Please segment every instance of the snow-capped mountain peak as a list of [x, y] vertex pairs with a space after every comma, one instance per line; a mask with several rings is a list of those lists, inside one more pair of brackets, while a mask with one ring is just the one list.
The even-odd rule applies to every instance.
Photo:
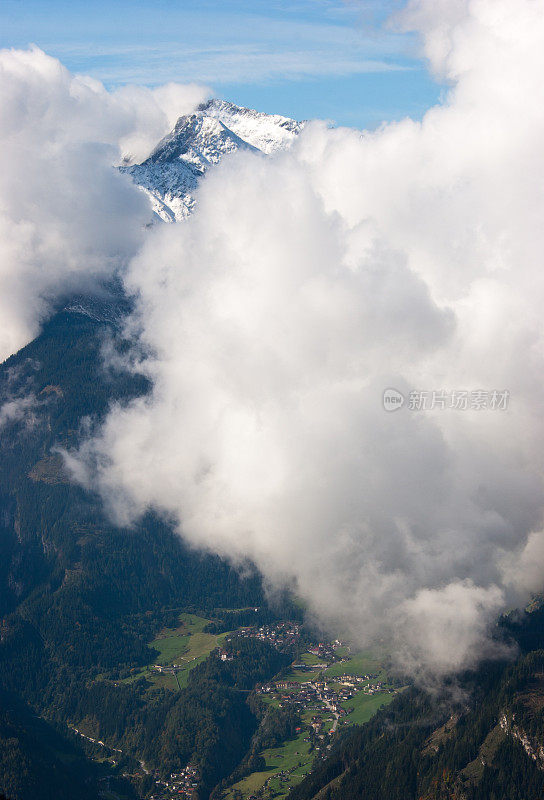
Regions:
[[301, 131], [305, 124], [279, 115], [272, 115], [239, 106], [226, 101], [214, 99], [200, 105], [198, 111], [210, 117], [216, 118], [243, 140], [264, 153], [269, 154], [278, 150], [287, 148]]
[[218, 119], [199, 113], [180, 117], [171, 133], [164, 137], [144, 163], [173, 163], [177, 160], [181, 160], [202, 170], [213, 164], [217, 163], [224, 154], [240, 149], [256, 149], [238, 136]]
[[173, 130], [160, 141], [148, 158], [140, 164], [123, 168], [150, 196], [154, 210], [163, 221], [172, 222], [185, 218], [194, 208], [194, 192], [200, 179], [207, 169], [218, 163], [224, 156], [239, 150], [259, 151], [266, 155], [288, 148], [303, 128], [304, 123], [277, 115], [272, 115], [238, 106], [230, 102], [214, 99], [200, 105], [193, 114], [180, 116]]

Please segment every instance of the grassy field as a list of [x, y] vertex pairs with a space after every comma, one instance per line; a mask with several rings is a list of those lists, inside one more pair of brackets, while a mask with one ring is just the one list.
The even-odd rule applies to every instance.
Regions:
[[186, 687], [189, 673], [192, 669], [208, 657], [211, 651], [223, 643], [229, 633], [215, 634], [204, 633], [204, 629], [210, 620], [192, 614], [184, 613], [179, 616], [179, 625], [177, 629], [163, 629], [151, 643], [150, 647], [158, 651], [159, 655], [155, 658], [154, 663], [163, 666], [170, 666], [174, 664], [182, 665], [182, 669], [175, 675], [157, 673], [148, 666], [138, 671], [124, 681], [131, 682], [144, 677], [156, 686], [175, 690]]
[[290, 670], [286, 675], [285, 680], [291, 681], [295, 683], [301, 683], [313, 680], [317, 680], [318, 675], [321, 675], [319, 670], [306, 671], [298, 670]]
[[180, 615], [180, 626], [175, 630], [166, 629], [155, 638], [150, 645], [161, 653], [157, 658], [155, 663], [167, 666], [176, 663], [186, 662], [208, 655], [212, 649], [222, 643], [226, 637], [226, 633], [217, 635], [207, 633], [203, 630], [210, 620], [191, 614], [185, 613]]
[[312, 666], [318, 664], [324, 663], [322, 659], [312, 653], [307, 652], [302, 654], [300, 661], [300, 663], [303, 663], [309, 666]]
[[344, 674], [357, 676], [358, 675], [371, 674], [378, 675], [380, 679], [384, 679], [384, 669], [379, 655], [369, 651], [364, 651], [357, 653], [353, 653], [346, 662], [337, 662], [327, 669], [324, 674], [328, 677], [336, 677]]
[[387, 692], [382, 692], [370, 695], [365, 694], [361, 691], [355, 694], [354, 697], [342, 704], [345, 709], [354, 709], [348, 716], [343, 718], [345, 723], [354, 724], [363, 724], [369, 721], [382, 705], [387, 705], [393, 700], [394, 695]]
[[[281, 796], [285, 796], [293, 786], [300, 781], [305, 773], [310, 771], [313, 759], [309, 752], [309, 743], [303, 741], [307, 733], [301, 732], [296, 738], [288, 741], [278, 747], [269, 749], [262, 752], [266, 762], [266, 769], [260, 772], [253, 773], [237, 783], [228, 790], [227, 797], [232, 798], [234, 792], [240, 791], [243, 797], [247, 797], [259, 790], [267, 781], [272, 793]], [[278, 773], [282, 771], [290, 773], [283, 781]]]

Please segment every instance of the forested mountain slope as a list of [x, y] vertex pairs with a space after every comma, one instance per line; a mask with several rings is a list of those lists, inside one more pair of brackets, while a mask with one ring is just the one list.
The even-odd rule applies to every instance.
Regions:
[[516, 636], [521, 652], [513, 663], [485, 663], [475, 672], [465, 674], [438, 693], [411, 688], [402, 694], [365, 726], [346, 735], [326, 761], [290, 794], [290, 800], [422, 800], [537, 800], [544, 796], [544, 612], [540, 609], [514, 623], [504, 619], [503, 626], [508, 635]]
[[[197, 669], [179, 698], [150, 691], [144, 681], [117, 683], [151, 661], [150, 640], [183, 609], [207, 613], [214, 609], [259, 607], [266, 618], [267, 608], [259, 575], [247, 564], [243, 574], [222, 559], [187, 548], [168, 523], [150, 513], [132, 530], [115, 527], [105, 514], [101, 500], [69, 480], [58, 448], [76, 448], [89, 419], [100, 420], [110, 404], [144, 394], [150, 388], [143, 377], [103, 366], [102, 349], [106, 342], [119, 341], [119, 324], [130, 305], [118, 285], [110, 285], [91, 296], [67, 297], [36, 339], [0, 366], [0, 751], [3, 755], [0, 787], [14, 800], [69, 797], [74, 790], [73, 769], [61, 766], [83, 760], [76, 773], [87, 782], [77, 796], [97, 796], [100, 774], [80, 750], [82, 743], [68, 729], [85, 718], [87, 728], [124, 746], [128, 770], [143, 753], [157, 766], [174, 769], [192, 756], [202, 759], [202, 783], [205, 793], [238, 764], [257, 723], [239, 692], [216, 676], [211, 684]], [[141, 165], [124, 167], [149, 195], [157, 212], [166, 221], [182, 218], [191, 210], [198, 180], [225, 155], [242, 148], [265, 154], [290, 146], [303, 124], [212, 99], [178, 123]], [[173, 718], [181, 730], [177, 745], [150, 746], [162, 740]], [[50, 726], [58, 744], [55, 757], [45, 743], [44, 725]], [[192, 720], [194, 739], [183, 737], [184, 716]], [[272, 675], [278, 665], [270, 654], [260, 654]], [[185, 713], [190, 702], [201, 708], [197, 716]], [[44, 765], [51, 762], [49, 778], [43, 778]], [[232, 746], [219, 745], [228, 736]], [[40, 727], [29, 723], [40, 718]]]
[[[55, 447], [76, 445], [84, 416], [101, 416], [112, 400], [122, 400], [146, 391], [145, 379], [104, 369], [100, 347], [113, 330], [113, 323], [80, 307], [78, 311], [61, 311], [45, 326], [42, 335], [0, 367], [0, 527], [0, 691], [0, 746], [4, 757], [0, 788], [14, 798], [62, 797], [62, 773], [51, 760], [52, 795], [47, 793], [48, 783], [39, 778], [50, 756], [24, 722], [39, 714], [68, 735], [67, 722], [78, 721], [78, 710], [92, 702], [98, 676], [114, 679], [120, 672], [149, 662], [150, 653], [146, 643], [168, 620], [167, 608], [255, 607], [264, 603], [260, 578], [249, 570], [243, 577], [224, 560], [189, 550], [167, 524], [149, 514], [133, 531], [116, 528], [105, 517], [100, 499], [69, 482]], [[109, 707], [119, 726], [126, 722], [120, 709], [124, 702], [133, 709], [140, 702], [141, 688], [117, 689]], [[96, 700], [98, 716], [105, 711], [105, 696]], [[112, 683], [103, 682], [102, 694], [111, 690]], [[73, 749], [75, 745], [64, 740], [63, 748]], [[72, 779], [70, 770], [63, 775], [68, 784]]]

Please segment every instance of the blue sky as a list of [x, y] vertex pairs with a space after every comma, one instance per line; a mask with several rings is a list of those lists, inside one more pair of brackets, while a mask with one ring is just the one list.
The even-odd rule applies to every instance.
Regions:
[[374, 127], [381, 122], [409, 115], [419, 118], [440, 96], [441, 88], [429, 76], [419, 54], [417, 39], [386, 24], [391, 13], [403, 5], [395, 0], [251, 0], [86, 0], [0, 0], [0, 47], [25, 47], [32, 43], [61, 59], [70, 70], [93, 75], [111, 88], [126, 83], [154, 85], [170, 81], [198, 81], [211, 87], [215, 95], [265, 111], [280, 113], [300, 119], [318, 117], [357, 127]]

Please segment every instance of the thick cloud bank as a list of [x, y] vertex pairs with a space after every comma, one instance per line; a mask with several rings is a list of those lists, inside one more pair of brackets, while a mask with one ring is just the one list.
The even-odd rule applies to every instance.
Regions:
[[[418, 122], [408, 119], [368, 134], [311, 124], [289, 152], [267, 160], [252, 154], [239, 155], [205, 178], [196, 212], [188, 222], [154, 231], [128, 269], [126, 285], [137, 297], [137, 313], [130, 323], [148, 354], [141, 366], [154, 382], [152, 396], [114, 409], [96, 439], [89, 441], [73, 466], [83, 480], [90, 464], [97, 464], [98, 486], [120, 521], [128, 522], [150, 506], [173, 516], [187, 540], [236, 559], [253, 558], [271, 582], [293, 582], [316, 614], [363, 642], [385, 639], [405, 668], [442, 675], [495, 650], [489, 630], [499, 610], [541, 586], [544, 562], [542, 533], [543, 374], [544, 106], [539, 101], [544, 63], [544, 4], [539, 0], [417, 0], [404, 12], [403, 25], [420, 29], [433, 69], [453, 84], [447, 99]], [[390, 414], [382, 408], [382, 394], [392, 387], [407, 397], [403, 407]], [[435, 392], [434, 409], [418, 409], [416, 390]]]
[[175, 109], [181, 114], [205, 96], [203, 89], [170, 85], [153, 91], [130, 86], [110, 95], [100, 83], [84, 77], [74, 77], [57, 61], [36, 48], [28, 51], [0, 50], [0, 360], [10, 355], [33, 338], [56, 297], [73, 289], [87, 287], [102, 277], [109, 277], [136, 253], [142, 241], [143, 227], [151, 215], [146, 199], [127, 178], [111, 167], [123, 157], [143, 156], [171, 126]]

